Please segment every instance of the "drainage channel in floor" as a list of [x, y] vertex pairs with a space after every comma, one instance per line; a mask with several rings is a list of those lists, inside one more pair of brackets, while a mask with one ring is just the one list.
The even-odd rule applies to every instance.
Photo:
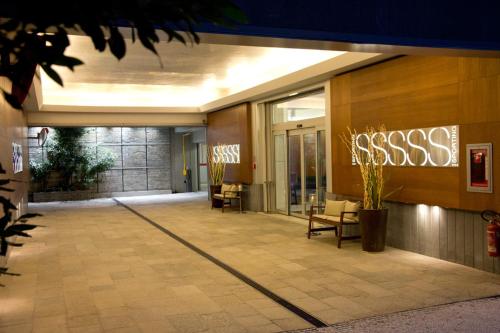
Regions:
[[162, 226], [115, 198], [113, 199], [116, 203], [129, 211], [167, 235], [185, 246], [231, 274], [243, 282], [257, 290], [266, 296], [295, 314], [316, 327], [326, 327], [328, 325], [317, 318], [281, 297], [232, 267], [209, 254], [166, 228]]

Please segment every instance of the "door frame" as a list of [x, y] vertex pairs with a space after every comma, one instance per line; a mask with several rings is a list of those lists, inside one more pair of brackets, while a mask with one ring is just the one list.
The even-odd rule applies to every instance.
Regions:
[[[271, 171], [272, 179], [268, 181], [269, 187], [270, 207], [270, 211], [282, 214], [289, 215], [289, 195], [288, 180], [289, 176], [288, 165], [288, 135], [286, 130], [280, 130], [276, 131], [272, 131], [271, 135], [270, 154], [271, 158], [270, 159]], [[276, 200], [276, 178], [277, 180], [276, 174], [275, 151], [275, 137], [280, 135], [284, 135], [284, 163], [285, 173], [284, 177], [286, 190], [285, 203], [286, 210], [285, 211], [277, 209]]]

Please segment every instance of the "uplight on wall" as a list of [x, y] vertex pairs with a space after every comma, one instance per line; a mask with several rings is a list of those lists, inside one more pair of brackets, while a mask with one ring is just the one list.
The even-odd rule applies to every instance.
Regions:
[[[365, 132], [352, 137], [352, 145], [358, 147], [365, 154], [371, 155], [368, 149], [368, 142], [371, 141], [374, 148], [382, 152], [385, 157], [383, 164], [390, 166], [447, 167], [459, 167], [459, 125], [449, 126], [380, 132], [376, 132], [370, 137]], [[383, 144], [379, 146], [375, 142], [376, 136], [381, 136]], [[360, 162], [352, 154], [352, 164], [355, 165]]]
[[231, 145], [221, 145], [213, 146], [213, 157], [215, 162], [219, 162], [221, 159], [227, 164], [240, 164], [240, 144], [233, 144]]

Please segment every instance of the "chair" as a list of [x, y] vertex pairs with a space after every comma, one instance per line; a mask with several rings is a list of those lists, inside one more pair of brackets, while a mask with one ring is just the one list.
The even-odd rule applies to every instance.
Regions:
[[[358, 214], [362, 204], [358, 202], [326, 200], [326, 205], [323, 214], [319, 214], [323, 206], [311, 206], [309, 214], [308, 239], [310, 239], [313, 232], [320, 231], [334, 230], [335, 234], [338, 239], [338, 248], [341, 248], [341, 240], [358, 239], [362, 237], [360, 235], [352, 236], [343, 236], [343, 225], [359, 225]], [[327, 227], [314, 227], [314, 223], [319, 223], [325, 225], [330, 225]], [[313, 214], [316, 208], [317, 214]]]
[[224, 209], [227, 204], [230, 208], [233, 200], [238, 200], [239, 204], [239, 209], [240, 213], [242, 212], [241, 191], [242, 184], [222, 184], [221, 193], [217, 193], [212, 196], [212, 207], [214, 207], [214, 200], [222, 201], [222, 207], [221, 212], [224, 213]]

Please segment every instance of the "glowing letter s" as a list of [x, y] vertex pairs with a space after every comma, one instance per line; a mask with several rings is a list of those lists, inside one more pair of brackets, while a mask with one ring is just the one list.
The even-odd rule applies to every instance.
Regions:
[[[433, 128], [429, 131], [428, 138], [430, 144], [435, 147], [441, 149], [445, 150], [448, 154], [448, 161], [441, 166], [449, 166], [451, 162], [452, 156], [451, 152], [449, 148], [441, 144], [435, 143], [432, 139], [432, 134], [433, 134], [435, 130], [439, 129], [443, 130], [446, 134], [448, 139], [450, 139], [450, 135], [449, 131], [445, 128], [443, 127], [439, 127], [441, 128]], [[434, 166], [439, 166], [432, 160], [431, 155], [429, 151], [428, 156], [429, 162]]]
[[[418, 150], [422, 151], [424, 155], [424, 160], [421, 164], [420, 166], [423, 166], [427, 164], [428, 156], [427, 150], [423, 147], [415, 144], [411, 142], [410, 138], [412, 133], [416, 131], [413, 129], [409, 131], [407, 135], [407, 139], [409, 146]], [[426, 140], [426, 136], [424, 130], [420, 129], [415, 130], [422, 134], [424, 140]], [[411, 160], [408, 151], [408, 161], [410, 165], [415, 166], [415, 165]]]
[[[383, 137], [383, 141], [384, 143], [387, 142], [387, 139], [384, 133], [380, 132], [376, 132], [378, 133], [374, 133], [371, 138], [372, 144], [374, 148], [375, 149], [381, 151], [384, 155], [385, 157], [383, 162], [381, 163], [384, 165], [386, 165], [388, 160], [388, 154], [386, 150], [382, 147], [377, 145], [374, 139], [377, 135], [381, 135]], [[374, 161], [375, 163], [377, 162], [375, 161]]]
[[[401, 147], [396, 145], [391, 142], [391, 137], [396, 133], [400, 134], [400, 135], [404, 143], [405, 141], [405, 137], [403, 132], [402, 131], [399, 131], [395, 132], [390, 132], [388, 139], [389, 146], [395, 150], [396, 150], [400, 151], [403, 155], [403, 161], [398, 165], [403, 166], [406, 164], [407, 158], [406, 151]], [[396, 162], [393, 162], [390, 157], [390, 153], [388, 156], [389, 163], [394, 166], [396, 166]], [[396, 156], [396, 152], [394, 152], [395, 157]]]
[[[363, 136], [366, 137], [367, 141], [367, 145], [370, 139], [366, 133], [362, 133], [364, 134], [359, 134], [356, 139], [356, 145], [359, 149], [361, 151], [360, 154], [362, 154], [362, 151], [366, 152], [367, 156], [367, 160], [370, 159], [371, 159], [371, 155], [368, 149], [362, 146], [359, 142], [359, 138]], [[358, 165], [359, 164], [361, 164], [361, 161], [359, 161], [358, 157], [356, 157]]]

